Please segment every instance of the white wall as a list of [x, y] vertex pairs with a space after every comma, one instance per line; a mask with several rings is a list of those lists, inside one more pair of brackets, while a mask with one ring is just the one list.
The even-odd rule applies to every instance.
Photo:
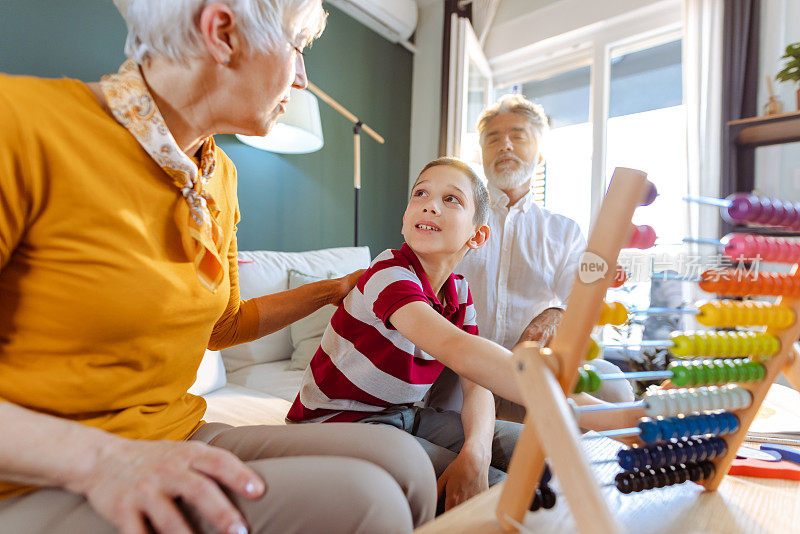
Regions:
[[414, 56], [412, 79], [412, 102], [409, 165], [409, 189], [424, 165], [438, 156], [441, 101], [440, 93], [441, 81], [443, 26], [444, 20], [444, 6], [442, 0], [420, 0], [419, 5], [419, 14], [418, 25], [415, 36], [415, 43], [417, 50]]
[[[764, 0], [761, 5], [759, 63], [758, 113], [761, 114], [764, 106], [768, 100], [768, 92], [765, 78], [769, 75], [772, 79], [775, 92], [784, 103], [784, 112], [798, 111], [796, 99], [797, 83], [775, 81], [774, 76], [782, 68], [783, 60], [779, 59], [788, 43], [800, 42], [800, 27], [797, 23], [800, 18], [800, 3], [795, 0]], [[758, 148], [756, 152], [756, 189], [763, 194], [791, 200], [800, 200], [800, 142], [789, 145], [782, 145]]]

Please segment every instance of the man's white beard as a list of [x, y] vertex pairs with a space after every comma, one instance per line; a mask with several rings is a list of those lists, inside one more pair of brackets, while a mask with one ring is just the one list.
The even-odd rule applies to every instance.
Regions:
[[532, 179], [536, 167], [536, 163], [523, 161], [522, 159], [512, 155], [504, 155], [503, 157], [512, 159], [518, 163], [517, 167], [513, 169], [507, 169], [495, 171], [494, 161], [488, 168], [484, 168], [488, 183], [501, 190], [506, 191], [518, 188], [528, 181]]

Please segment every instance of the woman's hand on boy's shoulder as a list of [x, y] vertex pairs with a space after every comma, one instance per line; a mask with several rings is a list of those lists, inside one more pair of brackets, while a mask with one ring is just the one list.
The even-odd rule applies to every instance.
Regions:
[[334, 280], [337, 284], [337, 289], [333, 295], [330, 303], [337, 306], [342, 302], [347, 295], [353, 288], [366, 271], [366, 269], [361, 269], [354, 272]]

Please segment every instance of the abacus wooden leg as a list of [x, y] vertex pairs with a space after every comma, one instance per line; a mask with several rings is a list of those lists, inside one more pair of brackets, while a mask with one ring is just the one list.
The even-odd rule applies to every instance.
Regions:
[[786, 364], [783, 367], [782, 371], [794, 389], [800, 391], [800, 355], [794, 347], [790, 353], [790, 357]]
[[503, 529], [509, 531], [514, 531], [518, 528], [509, 521], [508, 517], [518, 523], [524, 522], [524, 518], [531, 505], [537, 485], [544, 471], [545, 457], [541, 444], [536, 435], [536, 431], [528, 413], [524, 420], [524, 426], [521, 432], [509, 465], [508, 476], [504, 482], [503, 487], [496, 510], [496, 516]]
[[[579, 432], [571, 409], [567, 403], [560, 385], [541, 355], [536, 344], [525, 344], [514, 350], [514, 368], [526, 402], [529, 418], [527, 422], [535, 428], [536, 435], [549, 459], [553, 473], [558, 477], [562, 492], [570, 507], [580, 533], [614, 534], [623, 532], [604, 499], [601, 490], [583, 453]], [[533, 486], [538, 482], [538, 478], [528, 482]]]

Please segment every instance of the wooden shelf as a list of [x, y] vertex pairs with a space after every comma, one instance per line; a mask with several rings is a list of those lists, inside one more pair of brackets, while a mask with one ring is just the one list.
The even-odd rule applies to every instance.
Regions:
[[727, 123], [731, 137], [737, 145], [743, 145], [753, 147], [795, 142], [800, 141], [800, 111], [768, 116], [750, 118], [731, 121]]

